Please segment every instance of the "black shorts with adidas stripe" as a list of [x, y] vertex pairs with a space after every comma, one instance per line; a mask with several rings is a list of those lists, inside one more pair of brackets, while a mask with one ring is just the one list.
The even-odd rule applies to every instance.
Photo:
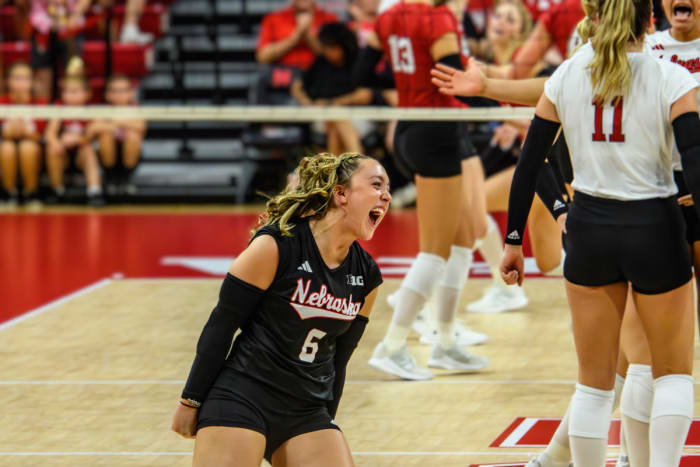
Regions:
[[325, 429], [340, 429], [331, 418], [325, 401], [310, 401], [294, 397], [279, 388], [270, 386], [252, 378], [245, 374], [226, 367], [219, 375], [198, 413], [197, 430], [210, 426], [218, 426], [242, 428], [259, 432], [266, 437], [265, 458], [270, 463], [272, 454], [289, 439], [299, 435]]
[[[686, 239], [688, 244], [692, 245], [696, 242], [700, 241], [700, 217], [695, 207], [696, 206], [681, 206], [681, 210], [686, 224]], [[677, 196], [680, 197], [690, 193], [686, 185], [685, 180], [681, 171], [674, 171], [674, 178], [679, 191]]]
[[675, 197], [630, 201], [625, 201], [595, 197], [576, 191], [567, 217], [566, 256], [564, 267], [564, 277], [572, 283], [585, 286], [600, 286], [629, 281], [636, 292], [647, 294], [656, 294], [668, 292], [688, 282], [692, 276], [690, 255], [685, 236], [685, 223]]

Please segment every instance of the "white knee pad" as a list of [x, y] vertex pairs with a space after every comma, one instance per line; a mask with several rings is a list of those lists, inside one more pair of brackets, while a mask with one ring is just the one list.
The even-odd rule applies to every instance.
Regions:
[[654, 392], [652, 371], [650, 366], [646, 365], [631, 364], [629, 366], [626, 379], [622, 393], [620, 406], [621, 412], [625, 416], [644, 423], [649, 423], [651, 418], [651, 414], [654, 397]]
[[473, 250], [452, 244], [450, 256], [446, 264], [444, 273], [439, 281], [439, 285], [452, 288], [457, 290], [461, 290], [466, 282], [473, 259]]
[[653, 407], [651, 413], [652, 419], [664, 416], [682, 416], [692, 420], [693, 415], [694, 399], [693, 376], [681, 374], [673, 374], [654, 379], [654, 390]]
[[446, 262], [442, 257], [433, 254], [420, 252], [406, 275], [401, 286], [407, 288], [420, 295], [427, 301], [430, 297], [434, 286], [442, 276], [444, 274]]
[[602, 390], [586, 386], [581, 384], [577, 384], [575, 392], [571, 402], [569, 416], [569, 435], [573, 436], [586, 438], [607, 439], [608, 436], [614, 398], [614, 390]]

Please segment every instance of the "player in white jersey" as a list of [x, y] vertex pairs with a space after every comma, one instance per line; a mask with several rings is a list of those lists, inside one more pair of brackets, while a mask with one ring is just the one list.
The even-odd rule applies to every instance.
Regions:
[[569, 433], [575, 466], [604, 466], [612, 404], [620, 325], [625, 306], [628, 281], [649, 342], [653, 362], [654, 392], [650, 426], [650, 466], [677, 466], [693, 412], [692, 347], [693, 343], [693, 323], [690, 256], [685, 245], [684, 224], [674, 196], [671, 147], [675, 135], [691, 194], [700, 194], [700, 122], [697, 115], [696, 82], [686, 70], [642, 53], [644, 32], [651, 19], [651, 3], [647, 0], [607, 1], [600, 3], [599, 24], [591, 42], [563, 64], [547, 82], [521, 156], [511, 189], [507, 248], [501, 268], [505, 279], [522, 283], [523, 271], [520, 241], [534, 192], [534, 181], [561, 122], [571, 151], [574, 174], [574, 203], [567, 220], [567, 257], [564, 271], [579, 361], [579, 382], [570, 407]]
[[[621, 452], [618, 467], [629, 466], [625, 448], [625, 438], [634, 459], [633, 465], [648, 465], [648, 431], [653, 393], [653, 379], [651, 369], [651, 358], [644, 331], [633, 304], [630, 299], [621, 330], [620, 353], [616, 383], [616, 398], [622, 393], [621, 409], [625, 431], [621, 439]], [[671, 29], [646, 36], [647, 51], [660, 59], [676, 63], [688, 69], [696, 80], [700, 81], [700, 0], [664, 0], [664, 10], [671, 23]], [[478, 69], [470, 66], [466, 72], [454, 74], [450, 69], [446, 73], [436, 70], [434, 82], [447, 94], [479, 95], [505, 101], [512, 101], [528, 105], [535, 105], [543, 89], [544, 80], [509, 81], [488, 79], [478, 73]], [[527, 467], [566, 467], [570, 458], [567, 414], [546, 449], [529, 463]], [[686, 221], [686, 237], [693, 250], [693, 261], [696, 271], [700, 266], [700, 256], [698, 252], [698, 215], [693, 206], [684, 206], [682, 210]], [[679, 201], [685, 204], [691, 203], [682, 175], [677, 169], [673, 174], [679, 187]], [[597, 16], [597, 2], [583, 1], [584, 8], [591, 19]], [[680, 156], [674, 147], [674, 170], [680, 167]], [[584, 26], [578, 31], [593, 32]], [[588, 18], [588, 23], [593, 25], [593, 21]], [[620, 390], [624, 381], [624, 391]]]

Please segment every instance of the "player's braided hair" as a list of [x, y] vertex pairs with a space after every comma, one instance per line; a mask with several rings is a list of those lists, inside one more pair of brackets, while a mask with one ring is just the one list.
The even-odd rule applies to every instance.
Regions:
[[292, 220], [306, 217], [318, 219], [324, 217], [330, 208], [334, 189], [337, 185], [346, 186], [362, 161], [370, 157], [356, 153], [345, 153], [338, 156], [328, 153], [321, 153], [316, 155], [303, 158], [296, 171], [299, 178], [297, 185], [289, 185], [279, 194], [268, 201], [266, 205], [266, 211], [261, 217], [258, 228], [268, 225], [278, 225], [283, 235], [291, 236], [290, 229], [295, 226], [289, 222]]
[[619, 96], [623, 96], [628, 92], [631, 82], [631, 69], [626, 48], [629, 42], [642, 38], [651, 16], [652, 10], [651, 0], [601, 0], [598, 9], [599, 23], [592, 37], [592, 43], [594, 51], [594, 57], [589, 65], [594, 92], [597, 103], [604, 104]]

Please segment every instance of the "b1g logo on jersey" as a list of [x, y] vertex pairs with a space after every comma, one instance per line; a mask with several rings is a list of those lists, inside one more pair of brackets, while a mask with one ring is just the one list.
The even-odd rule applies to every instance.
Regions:
[[361, 306], [361, 302], [352, 302], [352, 294], [347, 298], [338, 298], [329, 293], [326, 284], [322, 285], [318, 292], [310, 292], [311, 279], [305, 281], [301, 278], [297, 280], [297, 285], [289, 303], [297, 312], [302, 320], [313, 318], [328, 318], [349, 321], [353, 320], [360, 310]]
[[364, 286], [364, 281], [363, 276], [360, 276], [346, 275], [347, 279], [347, 284], [353, 286]]

